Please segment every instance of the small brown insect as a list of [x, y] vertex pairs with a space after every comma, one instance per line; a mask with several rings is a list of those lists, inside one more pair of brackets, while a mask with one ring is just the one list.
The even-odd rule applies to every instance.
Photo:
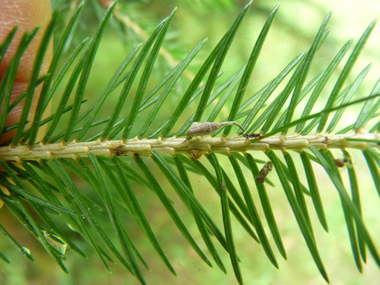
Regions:
[[342, 168], [340, 167], [344, 167], [346, 162], [345, 159], [341, 160], [342, 159], [334, 159], [334, 162], [336, 166]]
[[124, 154], [124, 152], [122, 151], [115, 150], [115, 154], [113, 155], [118, 156], [123, 156]]
[[248, 140], [254, 138], [259, 138], [259, 139], [264, 137], [265, 136], [261, 133], [253, 133], [251, 134], [243, 134], [243, 138], [244, 137]]
[[350, 168], [352, 165], [352, 163], [351, 158], [348, 153], [345, 153], [343, 159], [334, 159], [334, 162], [337, 167], [343, 167], [347, 164]]
[[272, 171], [273, 167], [273, 163], [270, 161], [268, 161], [263, 167], [260, 171], [256, 179], [256, 182], [259, 183], [264, 183], [266, 176]]
[[197, 122], [193, 122], [188, 131], [188, 132], [187, 136], [185, 140], [182, 144], [191, 139], [192, 137], [197, 136], [202, 136], [210, 134], [215, 131], [227, 125], [235, 125], [237, 126], [244, 131], [244, 129], [237, 123], [232, 121], [228, 121], [226, 122], [217, 123], [211, 122], [207, 122], [201, 123]]

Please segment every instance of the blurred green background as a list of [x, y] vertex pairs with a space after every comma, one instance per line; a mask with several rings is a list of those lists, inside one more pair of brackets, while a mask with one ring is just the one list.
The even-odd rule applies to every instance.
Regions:
[[[161, 0], [125, 1], [119, 0], [118, 15], [107, 28], [95, 60], [86, 95], [90, 100], [83, 107], [84, 111], [96, 100], [128, 52], [151, 33], [156, 25], [177, 6], [177, 12], [164, 44], [165, 54], [161, 55], [152, 74], [148, 92], [153, 89], [160, 80], [201, 41], [207, 37], [208, 41], [190, 66], [187, 73], [176, 86], [156, 120], [158, 128], [177, 105], [191, 78], [197, 71], [209, 53], [231, 25], [247, 1], [217, 0]], [[259, 0], [254, 2], [239, 31], [223, 65], [224, 74], [220, 79], [218, 86], [244, 66], [263, 24], [274, 7], [280, 3], [280, 7], [253, 73], [247, 94], [257, 91], [273, 78], [297, 55], [309, 48], [320, 24], [329, 11], [333, 12], [329, 25], [331, 32], [313, 62], [309, 80], [325, 68], [343, 44], [351, 38], [356, 42], [369, 23], [380, 14], [380, 1], [331, 1], [323, 0], [297, 1]], [[35, 264], [30, 263], [1, 236], [1, 251], [11, 259], [12, 265], [0, 264], [0, 284], [139, 284], [121, 265], [110, 264], [113, 273], [109, 274], [94, 251], [73, 232], [63, 226], [67, 233], [90, 258], [86, 260], [71, 252], [67, 253], [67, 267], [71, 274], [66, 276], [51, 258], [25, 229], [3, 208], [0, 213], [0, 221], [25, 247], [29, 248], [36, 260]], [[129, 215], [125, 214], [125, 225], [133, 240], [151, 268], [151, 273], [142, 268], [148, 284], [237, 284], [227, 255], [218, 247], [228, 272], [227, 277], [217, 268], [211, 269], [206, 266], [186, 243], [153, 193], [142, 186], [135, 184], [134, 188], [146, 215], [158, 239], [178, 274], [177, 279], [168, 271], [144, 237]], [[281, 187], [267, 187], [277, 222], [288, 254], [288, 261], [283, 261], [276, 250], [280, 271], [271, 265], [261, 247], [250, 239], [240, 226], [235, 223], [235, 240], [245, 284], [325, 284], [309, 253]], [[356, 270], [338, 195], [322, 169], [315, 169], [329, 225], [330, 234], [324, 232], [317, 219], [312, 203], [308, 204], [320, 252], [332, 284], [379, 284], [380, 272], [370, 256], [362, 275]], [[378, 218], [379, 200], [366, 164], [359, 151], [352, 151], [361, 190], [365, 220], [374, 240], [380, 249]], [[371, 36], [349, 79], [350, 83], [368, 63], [374, 63], [371, 70], [355, 98], [367, 95], [380, 74], [380, 30], [377, 26]], [[87, 1], [76, 30], [67, 49], [67, 56], [84, 37], [92, 36], [104, 11], [100, 6], [108, 1]], [[221, 227], [220, 201], [205, 179], [192, 174], [192, 181], [197, 197]], [[174, 201], [176, 209], [202, 249], [206, 250], [191, 216], [175, 195], [171, 187], [151, 163], [164, 189]], [[65, 24], [78, 1], [56, 1], [52, 4], [62, 9], [61, 26]], [[109, 98], [100, 115], [109, 116], [120, 92], [120, 87]], [[350, 108], [345, 113], [342, 127], [356, 120], [357, 108]], [[95, 192], [74, 176], [83, 193], [96, 200]], [[194, 110], [189, 109], [172, 131], [175, 132]], [[100, 213], [105, 229], [113, 230], [104, 213]], [[138, 117], [135, 133], [150, 109]], [[256, 189], [252, 186], [252, 193], [257, 206], [261, 210]], [[227, 103], [219, 119], [224, 119], [228, 114], [229, 108]], [[133, 96], [125, 104], [125, 113], [129, 112]], [[219, 156], [228, 171], [229, 164], [224, 156]], [[273, 172], [271, 178], [276, 185], [281, 185]], [[330, 80], [326, 90], [331, 90], [335, 77]], [[302, 165], [298, 163], [301, 177], [305, 181]], [[265, 160], [264, 155], [254, 153], [255, 157]], [[341, 174], [347, 183], [347, 174], [344, 169]], [[231, 180], [238, 185], [235, 177], [231, 171]], [[250, 173], [246, 172], [247, 179], [252, 182]], [[336, 71], [342, 71], [342, 63]], [[101, 125], [93, 134], [102, 129]], [[133, 162], [126, 160], [133, 167]], [[62, 93], [64, 84], [58, 94]]]

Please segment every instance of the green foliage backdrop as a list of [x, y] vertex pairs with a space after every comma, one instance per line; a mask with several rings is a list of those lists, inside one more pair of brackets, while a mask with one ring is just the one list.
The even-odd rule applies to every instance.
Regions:
[[[0, 230], [8, 239], [2, 237], [0, 277], [3, 283], [22, 284], [38, 271], [38, 281], [61, 284], [114, 283], [161, 283], [204, 284], [206, 280], [220, 284], [319, 283], [330, 280], [334, 284], [351, 282], [367, 284], [378, 280], [380, 259], [378, 253], [380, 229], [377, 225], [380, 187], [378, 144], [379, 64], [375, 56], [379, 45], [369, 39], [376, 36], [372, 19], [354, 26], [347, 35], [342, 19], [333, 13], [332, 19], [320, 2], [290, 2], [279, 8], [269, 1], [246, 4], [241, 1], [210, 1], [180, 1], [176, 10], [172, 1], [120, 1], [105, 10], [105, 1], [82, 3], [63, 1], [53, 1], [53, 20], [41, 46], [41, 57], [37, 58], [30, 87], [25, 94], [27, 106], [36, 85], [44, 82], [39, 108], [29, 130], [24, 129], [30, 107], [25, 107], [15, 138], [0, 148], [2, 168], [0, 183], [11, 191], [11, 196], [0, 193], [5, 205], [1, 210]], [[245, 136], [235, 127], [228, 126], [202, 138], [196, 137], [184, 142], [189, 126], [194, 121], [236, 121], [246, 129]], [[2, 112], [0, 127], [3, 134], [13, 127], [4, 127], [5, 116], [12, 105], [7, 101], [18, 62], [14, 59], [0, 85]], [[38, 59], [43, 59], [43, 48], [54, 32], [55, 56], [48, 77], [39, 78]], [[255, 182], [260, 170], [268, 160], [275, 166], [263, 183]], [[47, 122], [48, 128], [42, 143], [36, 140], [38, 129]], [[42, 115], [50, 100], [54, 103], [51, 117], [44, 121]], [[20, 55], [33, 37], [33, 31], [20, 46]], [[0, 47], [1, 55], [5, 53], [11, 36]], [[305, 137], [291, 136], [295, 131]]]

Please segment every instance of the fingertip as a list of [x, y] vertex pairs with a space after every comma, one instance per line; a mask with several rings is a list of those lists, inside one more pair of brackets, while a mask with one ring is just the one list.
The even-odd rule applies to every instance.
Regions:
[[[0, 33], [0, 44], [8, 34], [15, 26], [19, 26], [18, 30], [11, 44], [8, 49], [0, 66], [0, 80], [1, 80], [15, 53], [23, 35], [27, 31], [31, 31], [38, 26], [41, 26], [40, 30], [25, 52], [22, 58], [18, 69], [11, 96], [11, 103], [23, 93], [27, 88], [37, 52], [44, 33], [51, 19], [51, 7], [50, 0], [0, 0], [0, 22], [1, 26]], [[6, 126], [14, 124], [18, 122], [23, 108], [23, 100], [12, 111], [7, 117]], [[51, 63], [53, 52], [52, 41], [45, 55], [44, 61], [40, 72], [40, 76], [46, 74]], [[36, 106], [41, 90], [41, 85], [35, 89], [33, 101], [28, 120], [32, 120], [35, 112]], [[6, 133], [1, 136], [0, 144], [13, 138], [15, 131]]]
[[[19, 27], [18, 31], [7, 52], [0, 67], [0, 77], [2, 77], [16, 50], [23, 34], [27, 31], [31, 31], [38, 26], [42, 27], [24, 54], [17, 74], [17, 80], [22, 81], [28, 81], [30, 76], [36, 54], [44, 32], [51, 19], [51, 7], [50, 0], [2, 0], [0, 6], [0, 22], [2, 26], [0, 30], [0, 42], [2, 42], [11, 30], [18, 25]], [[46, 53], [46, 62], [51, 61], [52, 53], [52, 48]], [[40, 72], [46, 73], [49, 64], [45, 64]]]

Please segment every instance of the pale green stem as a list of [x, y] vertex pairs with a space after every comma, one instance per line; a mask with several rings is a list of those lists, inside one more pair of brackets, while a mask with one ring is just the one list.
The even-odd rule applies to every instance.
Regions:
[[[184, 142], [184, 138], [179, 138], [175, 136], [170, 138], [146, 139], [141, 139], [137, 138], [125, 140], [99, 140], [91, 142], [64, 142], [53, 144], [37, 144], [32, 147], [26, 145], [10, 146], [0, 147], [0, 159], [13, 161], [34, 160], [57, 158], [70, 158], [77, 159], [81, 157], [87, 157], [90, 152], [96, 155], [111, 157], [116, 156], [133, 156], [137, 155], [150, 156], [153, 150], [163, 154], [174, 156], [179, 153], [187, 155], [192, 158], [197, 159], [203, 155], [213, 151], [218, 152], [223, 152], [228, 155], [232, 152], [237, 152], [258, 151], [267, 152], [271, 150], [281, 150], [285, 152], [289, 150], [301, 151], [313, 145], [316, 149], [344, 149], [349, 148], [360, 149], [364, 149], [369, 146], [375, 148], [379, 148], [379, 144], [375, 141], [380, 141], [380, 133], [352, 132], [353, 133], [336, 135], [330, 134], [319, 134], [303, 136], [298, 134], [283, 136], [273, 136], [268, 138], [264, 138], [256, 142], [252, 143], [244, 137], [196, 137]], [[347, 138], [357, 140], [348, 142]]]

